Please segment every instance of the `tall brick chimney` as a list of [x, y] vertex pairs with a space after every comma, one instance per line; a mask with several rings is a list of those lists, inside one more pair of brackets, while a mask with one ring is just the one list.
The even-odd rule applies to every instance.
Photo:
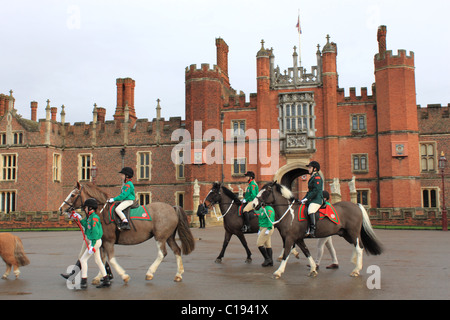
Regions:
[[117, 103], [116, 110], [114, 116], [114, 120], [124, 120], [125, 116], [125, 107], [128, 103], [129, 113], [129, 118], [133, 124], [137, 118], [134, 106], [134, 96], [135, 80], [128, 78], [119, 78], [116, 80], [117, 90]]
[[31, 104], [31, 120], [33, 121], [37, 121], [37, 114], [38, 102], [34, 101], [32, 101]]
[[228, 56], [229, 48], [225, 41], [221, 38], [216, 38], [217, 58], [217, 65], [220, 69], [222, 73], [222, 77], [225, 81], [225, 84], [229, 87], [230, 87], [229, 83], [228, 68]]
[[379, 52], [380, 56], [384, 55], [384, 54], [386, 51], [386, 43], [387, 27], [383, 25], [381, 26], [379, 26], [377, 36], [378, 44], [379, 48]]

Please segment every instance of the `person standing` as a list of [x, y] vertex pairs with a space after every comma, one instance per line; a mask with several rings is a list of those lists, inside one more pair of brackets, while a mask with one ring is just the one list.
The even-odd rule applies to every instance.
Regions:
[[267, 205], [259, 211], [259, 217], [258, 215], [260, 229], [258, 235], [257, 242], [257, 246], [264, 258], [264, 262], [262, 264], [263, 267], [273, 266], [273, 258], [272, 260], [273, 253], [271, 245], [271, 237], [274, 231], [273, 222], [274, 224], [275, 212], [271, 206]]
[[198, 228], [205, 228], [205, 216], [208, 212], [208, 210], [202, 201], [200, 199], [200, 204], [199, 204], [197, 212], [197, 216], [199, 217], [200, 227]]
[[102, 277], [101, 284], [97, 288], [110, 287], [110, 281], [101, 257], [100, 249], [102, 242], [103, 231], [99, 216], [95, 212], [98, 207], [98, 203], [95, 199], [91, 198], [85, 201], [83, 206], [86, 213], [86, 217], [80, 221], [85, 231], [85, 235], [87, 242], [87, 246], [80, 259], [81, 269], [81, 288], [86, 290], [87, 286], [88, 260], [93, 254], [96, 263], [100, 270]]

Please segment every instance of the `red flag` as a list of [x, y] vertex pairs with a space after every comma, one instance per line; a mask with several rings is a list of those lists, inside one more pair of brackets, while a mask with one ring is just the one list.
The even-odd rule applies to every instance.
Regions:
[[298, 15], [298, 22], [296, 26], [298, 30], [299, 35], [300, 34], [302, 34], [302, 32], [300, 22], [300, 18]]

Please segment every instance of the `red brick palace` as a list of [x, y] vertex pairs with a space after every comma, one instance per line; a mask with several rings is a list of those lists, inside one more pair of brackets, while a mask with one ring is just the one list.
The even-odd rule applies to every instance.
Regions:
[[[121, 184], [117, 173], [123, 165], [135, 169], [134, 181], [137, 195], [143, 204], [158, 201], [181, 205], [189, 212], [194, 211], [198, 200], [205, 197], [214, 181], [221, 181], [236, 192], [246, 189], [246, 180], [243, 174], [248, 170], [254, 171], [259, 185], [275, 179], [290, 187], [301, 196], [306, 190], [306, 166], [313, 158], [321, 163], [326, 188], [332, 195], [333, 201], [344, 200], [358, 201], [368, 208], [374, 224], [407, 225], [440, 225], [443, 195], [438, 163], [440, 152], [450, 155], [449, 140], [449, 106], [429, 105], [425, 108], [416, 105], [414, 53], [401, 50], [394, 52], [386, 48], [386, 26], [380, 26], [377, 36], [379, 50], [374, 57], [375, 80], [369, 96], [367, 88], [361, 88], [358, 96], [355, 88], [350, 88], [348, 97], [339, 86], [336, 60], [338, 52], [337, 45], [328, 38], [322, 48], [317, 50], [317, 64], [308, 70], [299, 64], [295, 47], [292, 57], [293, 65], [286, 70], [276, 68], [274, 50], [266, 48], [264, 41], [256, 55], [257, 72], [256, 76], [257, 92], [248, 96], [232, 88], [228, 72], [228, 46], [222, 38], [216, 39], [217, 65], [190, 65], [185, 72], [185, 121], [180, 117], [163, 119], [159, 100], [156, 106], [156, 118], [150, 120], [137, 117], [134, 104], [135, 81], [130, 78], [116, 79], [117, 103], [115, 110], [94, 106], [92, 118], [86, 123], [66, 123], [64, 105], [56, 109], [49, 100], [45, 103], [46, 119], [37, 119], [38, 102], [31, 101], [31, 119], [23, 119], [12, 94], [0, 94], [0, 228], [47, 227], [65, 225], [66, 221], [55, 212], [77, 181], [92, 181], [114, 194], [119, 192]], [[107, 111], [113, 113], [113, 120], [107, 120]], [[186, 148], [178, 149], [182, 139]], [[181, 132], [189, 134], [180, 138]]]

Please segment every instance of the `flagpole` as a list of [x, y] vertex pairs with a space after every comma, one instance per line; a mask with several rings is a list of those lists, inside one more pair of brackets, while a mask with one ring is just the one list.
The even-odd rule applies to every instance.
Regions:
[[298, 28], [299, 44], [299, 67], [302, 67], [301, 56], [301, 33], [300, 16], [300, 11], [298, 8]]

